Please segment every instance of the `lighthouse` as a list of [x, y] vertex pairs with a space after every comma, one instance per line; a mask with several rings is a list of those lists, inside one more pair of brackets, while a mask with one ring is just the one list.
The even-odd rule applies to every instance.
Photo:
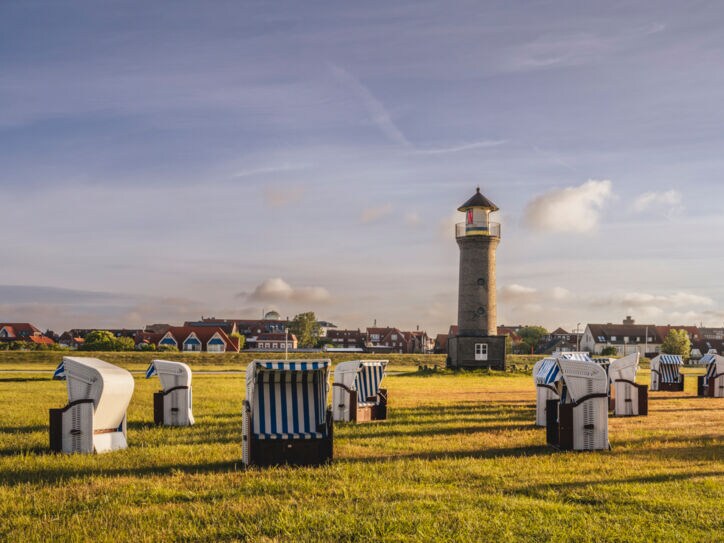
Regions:
[[455, 235], [460, 251], [458, 297], [458, 325], [457, 334], [448, 338], [448, 366], [455, 368], [466, 368], [487, 367], [501, 370], [505, 370], [505, 336], [497, 336], [496, 271], [496, 250], [500, 240], [500, 224], [490, 220], [491, 215], [500, 209], [481, 193], [478, 187], [474, 195], [457, 209], [464, 214], [465, 220], [455, 225]]

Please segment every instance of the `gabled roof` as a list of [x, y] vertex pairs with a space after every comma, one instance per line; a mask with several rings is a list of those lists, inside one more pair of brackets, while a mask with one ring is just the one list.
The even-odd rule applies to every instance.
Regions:
[[552, 334], [549, 335], [571, 335], [570, 333], [565, 330], [561, 327], [558, 327], [557, 329], [550, 333]]
[[238, 341], [234, 338], [230, 338], [221, 328], [208, 326], [188, 327], [170, 327], [167, 332], [152, 335], [149, 339], [153, 343], [158, 344], [166, 335], [170, 333], [180, 347], [183, 343], [192, 333], [205, 345], [217, 332], [227, 346], [227, 350], [239, 351]]
[[493, 211], [498, 211], [499, 209], [496, 205], [483, 195], [480, 193], [480, 189], [478, 186], [474, 195], [458, 208], [458, 211], [464, 212], [471, 208], [478, 207], [484, 208]]
[[674, 326], [668, 325], [666, 326], [657, 326], [657, 330], [659, 335], [662, 339], [666, 337], [671, 330], [678, 330], [682, 329], [686, 331], [690, 338], [697, 340], [701, 339], [701, 334], [699, 328], [695, 326]]
[[36, 335], [42, 335], [42, 332], [36, 327], [30, 323], [0, 323], [0, 330], [4, 328], [6, 329], [10, 337], [16, 337]]

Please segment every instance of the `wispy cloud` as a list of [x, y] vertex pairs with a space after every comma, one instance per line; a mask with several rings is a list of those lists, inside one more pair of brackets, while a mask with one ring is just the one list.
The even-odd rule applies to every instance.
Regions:
[[679, 191], [672, 189], [664, 192], [647, 192], [636, 198], [632, 207], [635, 212], [643, 212], [651, 208], [655, 208], [662, 209], [668, 216], [681, 212], [683, 209], [682, 202], [683, 198]]
[[393, 209], [392, 205], [389, 203], [379, 205], [370, 207], [364, 209], [361, 214], [361, 219], [362, 223], [370, 223], [375, 222], [384, 218], [388, 216], [392, 213]]
[[372, 121], [379, 129], [391, 142], [407, 147], [412, 147], [411, 143], [406, 137], [402, 131], [394, 122], [391, 115], [382, 102], [377, 98], [373, 94], [360, 80], [355, 77], [348, 71], [341, 67], [334, 65], [330, 65], [332, 72], [336, 78], [350, 89], [354, 93], [364, 106]]
[[304, 170], [309, 168], [310, 164], [282, 164], [280, 165], [261, 167], [238, 171], [230, 176], [233, 178], [243, 178], [268, 175], [287, 172]]
[[535, 198], [526, 206], [524, 220], [525, 224], [533, 230], [545, 232], [565, 232], [588, 233], [597, 229], [600, 218], [600, 212], [606, 202], [610, 200], [613, 194], [611, 180], [590, 180], [582, 185], [560, 189], [555, 189]]
[[454, 146], [446, 147], [430, 148], [426, 149], [422, 148], [414, 149], [413, 154], [430, 155], [449, 154], [484, 148], [496, 147], [508, 143], [508, 140], [482, 140]]

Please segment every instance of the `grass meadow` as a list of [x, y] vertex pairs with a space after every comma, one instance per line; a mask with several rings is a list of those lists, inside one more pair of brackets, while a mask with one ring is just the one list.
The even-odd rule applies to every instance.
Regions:
[[[610, 420], [611, 451], [561, 454], [546, 447], [544, 430], [534, 427], [534, 387], [529, 373], [481, 373], [417, 372], [409, 359], [392, 360], [398, 372], [385, 378], [390, 395], [389, 421], [364, 425], [335, 425], [335, 463], [319, 468], [241, 469], [241, 409], [245, 386], [243, 373], [196, 374], [193, 384], [195, 427], [161, 428], [152, 425], [152, 394], [160, 385], [136, 373], [136, 388], [128, 413], [128, 450], [101, 455], [59, 455], [48, 453], [48, 409], [66, 404], [66, 384], [49, 378], [61, 355], [57, 353], [0, 354], [0, 371], [0, 540], [105, 541], [481, 541], [724, 541], [724, 399], [695, 398], [697, 369], [689, 369], [685, 393], [651, 393], [649, 417]], [[215, 355], [210, 363], [198, 363], [198, 369], [244, 369], [240, 359]], [[147, 359], [122, 354], [101, 357], [135, 370], [145, 369]], [[647, 382], [649, 372], [641, 370], [639, 380]], [[22, 371], [48, 369], [48, 375]]]

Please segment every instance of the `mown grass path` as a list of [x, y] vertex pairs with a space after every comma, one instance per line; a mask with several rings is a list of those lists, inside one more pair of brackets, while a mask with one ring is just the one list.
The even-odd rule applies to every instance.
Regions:
[[65, 405], [65, 384], [37, 374], [0, 374], [0, 540], [161, 541], [165, 540], [332, 541], [718, 541], [724, 540], [724, 400], [694, 398], [695, 379], [689, 379], [685, 393], [651, 393], [650, 417], [610, 420], [612, 451], [587, 453], [556, 453], [545, 446], [544, 430], [534, 428], [534, 396], [530, 375], [434, 374], [425, 376], [411, 372], [386, 378], [391, 400], [388, 422], [363, 425], [344, 424], [335, 426], [335, 463], [321, 468], [240, 469], [241, 405], [244, 394], [244, 375], [198, 375], [194, 381], [194, 409], [197, 425], [189, 429], [159, 428], [152, 426], [152, 395], [159, 383], [136, 376], [136, 388], [129, 412], [129, 449], [100, 456], [65, 456], [48, 454], [48, 408]]

